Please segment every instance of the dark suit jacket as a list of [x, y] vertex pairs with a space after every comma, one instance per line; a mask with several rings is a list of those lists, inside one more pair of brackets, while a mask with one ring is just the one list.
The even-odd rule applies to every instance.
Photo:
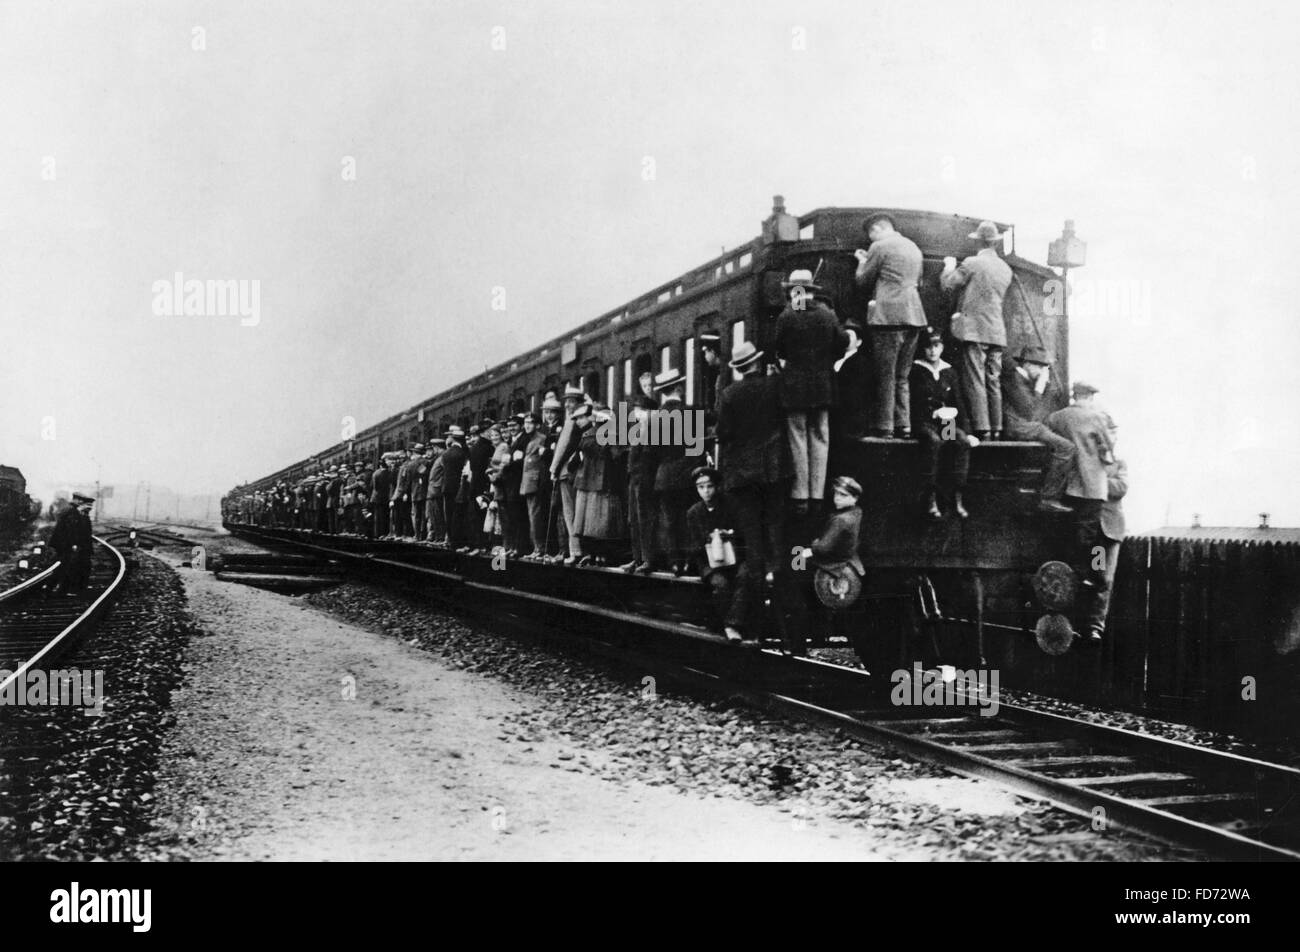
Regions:
[[521, 473], [519, 491], [521, 495], [529, 495], [543, 491], [546, 480], [546, 473], [549, 462], [547, 451], [547, 435], [545, 429], [540, 427], [530, 435], [523, 434], [524, 443], [523, 448], [524, 458], [521, 464]]
[[372, 483], [372, 490], [371, 503], [377, 505], [386, 506], [390, 498], [393, 482], [393, 472], [386, 466], [382, 466], [375, 471]]
[[494, 445], [487, 439], [481, 437], [476, 444], [468, 449], [468, 463], [470, 470], [470, 487], [474, 496], [481, 495], [489, 489], [488, 469], [495, 451]]
[[952, 367], [942, 360], [937, 378], [927, 363], [915, 360], [909, 377], [910, 408], [913, 431], [919, 430], [924, 423], [942, 426], [941, 422], [933, 417], [934, 411], [942, 407], [956, 407], [956, 375]]
[[50, 544], [61, 560], [66, 561], [72, 556], [72, 546], [77, 546], [79, 556], [89, 551], [92, 540], [92, 529], [90, 520], [86, 517], [74, 506], [69, 506], [58, 518], [54, 531], [50, 538]]
[[801, 312], [787, 306], [778, 318], [775, 335], [775, 355], [787, 361], [781, 373], [781, 397], [783, 407], [789, 410], [822, 408], [833, 406], [835, 402], [835, 383], [834, 364], [846, 351], [849, 340], [848, 332], [841, 327], [835, 313], [819, 301], [809, 301]]
[[1108, 485], [1108, 498], [1101, 506], [1101, 527], [1103, 535], [1112, 541], [1119, 542], [1125, 537], [1126, 529], [1125, 520], [1122, 508], [1122, 499], [1126, 494], [1128, 477], [1126, 464], [1121, 458], [1106, 466]]
[[1059, 389], [1056, 385], [1054, 377], [1050, 378], [1047, 388], [1041, 396], [1035, 393], [1031, 382], [1019, 372], [1017, 364], [1013, 361], [1004, 365], [1002, 373], [1002, 391], [1004, 417], [1027, 423], [1043, 423], [1058, 404]]
[[779, 377], [753, 373], [727, 387], [721, 394], [716, 433], [721, 449], [723, 488], [729, 490], [744, 486], [776, 483], [793, 474], [785, 428], [785, 414], [781, 401]]
[[814, 564], [819, 568], [834, 569], [850, 564], [861, 576], [865, 570], [858, 554], [859, 537], [862, 511], [855, 505], [843, 510], [837, 510], [829, 516], [820, 535], [810, 546], [814, 554]]
[[[459, 494], [463, 471], [467, 462], [468, 456], [466, 448], [458, 442], [449, 442], [441, 458], [443, 466], [443, 496], [452, 496], [454, 500]], [[488, 442], [489, 450], [492, 445]]]
[[[654, 492], [688, 491], [693, 488], [692, 471], [705, 462], [703, 456], [687, 456], [688, 447], [684, 445], [646, 446], [648, 452], [655, 462]], [[659, 425], [656, 421], [660, 414], [689, 412], [681, 401], [671, 400], [664, 402], [660, 409], [652, 412], [650, 420], [652, 431], [661, 435], [674, 433], [676, 428]]]
[[[744, 561], [744, 539], [740, 532], [741, 523], [736, 505], [724, 492], [718, 492], [714, 498], [714, 509], [707, 508], [702, 500], [697, 501], [687, 512], [688, 547], [697, 553], [708, 546], [713, 529], [733, 529], [732, 543], [736, 556], [738, 566]], [[701, 577], [706, 579], [720, 568], [710, 568], [707, 555], [700, 559]]]

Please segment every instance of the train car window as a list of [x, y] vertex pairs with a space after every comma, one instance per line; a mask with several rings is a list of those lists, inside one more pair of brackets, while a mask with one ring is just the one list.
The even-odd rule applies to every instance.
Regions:
[[653, 374], [653, 357], [649, 352], [637, 355], [634, 362], [634, 386], [638, 387], [635, 392], [639, 393], [639, 380], [642, 374], [648, 373]]
[[723, 267], [723, 271], [725, 274], [729, 274], [733, 273], [735, 264], [734, 260], [729, 260], [724, 263]]
[[612, 409], [618, 401], [618, 395], [616, 391], [617, 382], [616, 377], [616, 366], [612, 364], [607, 366], [607, 403]]
[[800, 229], [799, 236], [799, 240], [812, 240], [815, 235], [815, 223], [809, 223], [808, 225], [804, 226]]
[[665, 345], [660, 349], [661, 365], [660, 369], [662, 373], [671, 369], [672, 351], [671, 345]]
[[687, 337], [684, 342], [684, 356], [686, 387], [686, 405], [692, 405], [696, 404], [695, 395], [695, 337]]
[[623, 390], [625, 396], [631, 396], [633, 393], [633, 362], [631, 358], [626, 358], [623, 362], [624, 375]]
[[752, 252], [746, 252], [739, 259], [739, 268], [745, 268], [750, 266], [752, 262]]

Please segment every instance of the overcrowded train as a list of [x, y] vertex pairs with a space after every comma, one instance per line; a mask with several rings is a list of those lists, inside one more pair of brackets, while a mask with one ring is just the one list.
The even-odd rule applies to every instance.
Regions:
[[[773, 622], [752, 617], [766, 593], [780, 592], [777, 627], [797, 651], [804, 635], [841, 630], [870, 664], [923, 654], [967, 664], [983, 659], [987, 626], [1027, 632], [1050, 652], [1101, 638], [1121, 527], [1102, 527], [1101, 510], [1122, 494], [1113, 420], [1088, 406], [1094, 387], [1069, 380], [1069, 323], [1059, 273], [1017, 255], [1013, 225], [925, 211], [863, 207], [819, 209], [796, 218], [778, 196], [757, 237], [627, 303], [360, 432], [350, 439], [231, 492], [222, 505], [226, 523], [280, 524], [308, 531], [404, 537], [473, 554], [499, 552], [564, 568], [662, 572], [706, 582], [717, 609], [710, 622], [734, 640], [752, 641]], [[1050, 254], [1057, 265], [1082, 264], [1070, 223]], [[637, 429], [671, 434], [667, 446], [635, 446]], [[934, 636], [935, 620], [958, 622], [961, 634]], [[703, 447], [689, 443], [697, 419]]]

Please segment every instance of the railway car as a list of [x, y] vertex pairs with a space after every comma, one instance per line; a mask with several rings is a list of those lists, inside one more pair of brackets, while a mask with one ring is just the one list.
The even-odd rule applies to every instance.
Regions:
[[[548, 342], [443, 391], [317, 454], [261, 479], [243, 491], [266, 489], [282, 479], [294, 480], [320, 467], [368, 458], [427, 439], [455, 423], [465, 428], [480, 418], [538, 409], [544, 393], [571, 383], [612, 406], [635, 395], [641, 373], [679, 368], [687, 380], [687, 405], [702, 406], [706, 387], [696, 345], [701, 333], [719, 334], [726, 348], [750, 340], [770, 354], [776, 319], [786, 302], [781, 283], [794, 269], [811, 269], [842, 320], [864, 319], [868, 300], [855, 281], [855, 249], [867, 247], [864, 222], [876, 213], [890, 214], [898, 231], [918, 244], [925, 260], [920, 292], [929, 324], [943, 331], [954, 353], [948, 325], [957, 303], [937, 282], [946, 256], [962, 258], [979, 250], [970, 236], [982, 219], [924, 211], [866, 206], [821, 208], [798, 217], [788, 214], [779, 195], [758, 236]], [[1033, 582], [1045, 563], [1065, 557], [1069, 527], [1060, 517], [1038, 512], [1036, 492], [1048, 450], [1038, 443], [991, 442], [974, 449], [966, 498], [973, 515], [968, 519], [926, 520], [917, 484], [922, 448], [914, 441], [862, 438], [832, 415], [831, 475], [850, 474], [863, 485], [862, 558], [868, 570], [863, 595], [849, 615], [844, 629], [870, 669], [887, 670], [919, 660], [971, 666], [1020, 645], [1047, 611]], [[1005, 309], [1009, 356], [1031, 340], [1046, 348], [1063, 394], [1069, 379], [1069, 328], [1058, 273], [1016, 254], [1014, 224], [995, 222], [1006, 236], [1002, 255], [1014, 274]]]
[[6, 528], [30, 521], [34, 516], [33, 501], [26, 491], [26, 481], [21, 471], [14, 467], [0, 464], [0, 528]]

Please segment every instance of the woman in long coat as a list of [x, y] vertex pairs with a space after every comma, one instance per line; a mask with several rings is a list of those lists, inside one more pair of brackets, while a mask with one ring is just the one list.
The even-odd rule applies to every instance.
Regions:
[[505, 471], [511, 460], [511, 444], [503, 438], [497, 426], [488, 427], [485, 435], [494, 448], [487, 469], [487, 475], [491, 490], [492, 502], [487, 510], [492, 516], [485, 519], [484, 525], [488, 532], [489, 538], [488, 543], [490, 551], [501, 545], [504, 537], [508, 536], [508, 510], [506, 505], [505, 478]]
[[619, 469], [614, 459], [615, 445], [603, 445], [597, 437], [601, 424], [611, 419], [607, 408], [599, 407], [590, 417], [591, 423], [581, 424], [579, 443], [582, 461], [575, 478], [576, 506], [575, 533], [584, 539], [584, 550], [589, 553], [579, 561], [578, 565], [607, 564], [626, 539], [626, 526], [619, 491]]

